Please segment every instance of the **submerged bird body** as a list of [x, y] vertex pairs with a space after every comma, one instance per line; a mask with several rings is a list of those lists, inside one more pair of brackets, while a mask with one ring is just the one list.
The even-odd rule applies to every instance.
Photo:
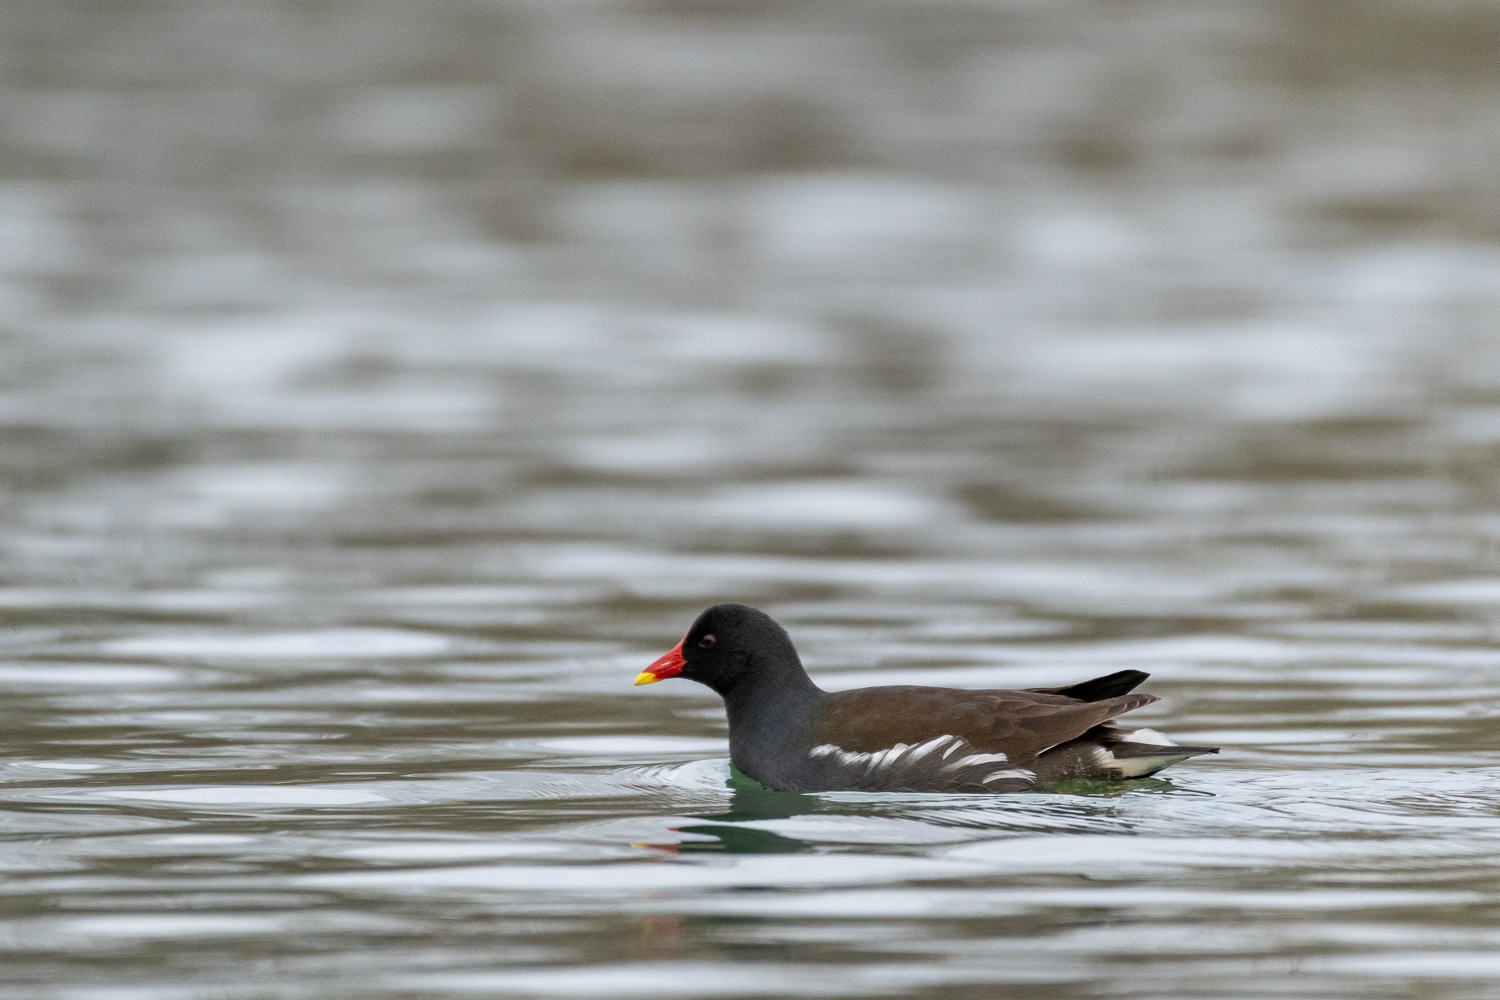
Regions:
[[1111, 721], [1158, 698], [1132, 690], [1149, 675], [1132, 669], [1061, 688], [1018, 690], [968, 690], [919, 686], [886, 686], [825, 693], [809, 679], [786, 632], [764, 612], [738, 604], [720, 604], [705, 610], [680, 643], [636, 678], [637, 685], [680, 676], [703, 683], [722, 695], [729, 720], [731, 760], [742, 773], [769, 787], [786, 791], [1005, 792], [1034, 790], [1072, 778], [1110, 780], [1143, 777], [1193, 756], [1217, 752], [1217, 748], [1179, 746], [1149, 728], [1127, 733]]

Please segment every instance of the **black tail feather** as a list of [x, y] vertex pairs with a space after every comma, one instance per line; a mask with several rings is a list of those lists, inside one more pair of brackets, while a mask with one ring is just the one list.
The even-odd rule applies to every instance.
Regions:
[[1127, 694], [1148, 678], [1148, 673], [1136, 670], [1124, 670], [1064, 687], [1055, 688], [1031, 689], [1039, 693], [1056, 694], [1086, 702], [1097, 702]]
[[1116, 759], [1155, 757], [1183, 757], [1220, 753], [1220, 747], [1148, 744], [1121, 741], [1110, 744], [1109, 749]]

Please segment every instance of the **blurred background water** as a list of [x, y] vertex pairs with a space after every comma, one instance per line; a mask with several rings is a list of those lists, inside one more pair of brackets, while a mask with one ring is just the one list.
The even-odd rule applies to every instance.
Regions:
[[[1500, 656], [1500, 113], [1500, 8], [1477, 0], [1254, 0], [1233, 4], [947, 0], [7, 0], [0, 12], [0, 889], [0, 996], [100, 1000], [292, 997], [1491, 997], [1500, 976]], [[1140, 667], [1165, 699], [1142, 720], [1226, 752], [1119, 795], [786, 797], [731, 785], [718, 699], [688, 683], [632, 691], [632, 676], [718, 600], [754, 602], [785, 622], [824, 685], [1030, 686]]]

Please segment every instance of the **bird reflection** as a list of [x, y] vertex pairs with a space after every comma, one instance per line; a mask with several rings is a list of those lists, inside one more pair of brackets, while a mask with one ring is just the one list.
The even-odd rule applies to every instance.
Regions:
[[[732, 768], [729, 786], [732, 793], [727, 811], [691, 817], [704, 822], [674, 827], [673, 832], [711, 838], [704, 840], [687, 840], [670, 844], [636, 844], [675, 854], [705, 853], [754, 854], [798, 853], [813, 850], [817, 845], [748, 824], [753, 821], [785, 819], [818, 811], [827, 805], [817, 795], [778, 791], [765, 787]], [[1077, 798], [1081, 803], [1091, 799], [1107, 799], [1140, 792], [1163, 794], [1212, 794], [1180, 789], [1164, 778], [1150, 777], [1125, 781], [1075, 780], [1059, 783], [1048, 789], [1049, 793]], [[996, 825], [996, 815], [987, 811], [974, 814], [975, 825], [989, 827]], [[945, 815], [942, 822], [952, 825], [968, 826]]]
[[731, 768], [730, 786], [732, 793], [729, 808], [724, 812], [692, 817], [706, 822], [675, 827], [674, 832], [704, 836], [712, 840], [690, 840], [668, 845], [641, 845], [680, 854], [697, 853], [769, 854], [805, 852], [814, 848], [812, 844], [753, 826], [734, 825], [757, 820], [783, 819], [816, 811], [820, 803], [817, 796], [769, 789]]

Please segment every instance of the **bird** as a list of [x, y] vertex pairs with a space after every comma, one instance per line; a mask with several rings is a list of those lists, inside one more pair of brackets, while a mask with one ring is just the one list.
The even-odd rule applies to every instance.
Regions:
[[1146, 777], [1191, 757], [1220, 752], [1216, 747], [1179, 745], [1150, 728], [1126, 731], [1113, 722], [1120, 716], [1159, 700], [1157, 696], [1133, 691], [1149, 674], [1129, 669], [1062, 687], [1015, 690], [975, 690], [909, 685], [871, 687], [833, 692], [821, 690], [808, 675], [786, 630], [763, 611], [742, 604], [720, 603], [704, 611], [676, 646], [653, 662], [634, 679], [636, 686], [678, 677], [704, 684], [722, 697], [727, 713], [731, 762], [744, 775], [773, 790], [805, 793], [830, 791], [984, 793], [1039, 791], [1071, 779], [1124, 780]]

